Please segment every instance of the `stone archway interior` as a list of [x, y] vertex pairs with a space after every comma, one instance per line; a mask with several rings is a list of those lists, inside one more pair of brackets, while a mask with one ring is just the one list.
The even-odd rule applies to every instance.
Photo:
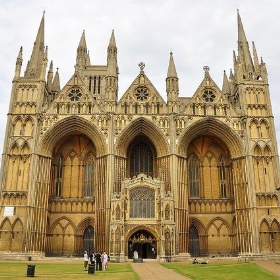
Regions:
[[156, 238], [149, 232], [145, 230], [140, 230], [131, 235], [128, 241], [128, 258], [131, 259], [137, 254], [139, 258], [148, 259], [156, 259], [157, 255], [157, 245]]

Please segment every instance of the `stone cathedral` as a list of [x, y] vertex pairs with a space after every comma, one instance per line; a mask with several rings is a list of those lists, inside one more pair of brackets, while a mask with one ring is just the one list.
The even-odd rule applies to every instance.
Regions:
[[118, 78], [117, 48], [114, 31], [108, 39], [107, 59], [102, 66], [91, 64], [84, 31], [77, 47], [75, 68], [68, 82], [61, 89], [58, 71], [53, 70], [53, 61], [48, 62], [47, 48], [44, 41], [44, 14], [41, 21], [30, 58], [22, 74], [22, 47], [17, 56], [13, 80], [2, 159], [0, 199], [0, 253], [34, 257], [55, 256], [81, 256], [84, 250], [109, 252], [112, 260], [129, 261], [137, 251], [139, 258], [165, 260], [184, 260], [196, 256], [233, 256], [259, 258], [280, 256], [279, 161], [275, 129], [269, 90], [267, 68], [263, 59], [259, 59], [254, 42], [249, 48], [239, 12], [237, 12], [238, 33], [237, 52], [233, 54], [233, 69], [227, 74], [223, 73], [221, 89], [212, 78], [208, 66], [204, 67], [200, 84], [190, 97], [179, 96], [188, 89], [179, 89], [179, 81], [172, 52], [166, 67], [166, 93], [159, 93], [145, 72], [145, 63], [139, 63], [139, 73], [124, 92], [118, 93]]

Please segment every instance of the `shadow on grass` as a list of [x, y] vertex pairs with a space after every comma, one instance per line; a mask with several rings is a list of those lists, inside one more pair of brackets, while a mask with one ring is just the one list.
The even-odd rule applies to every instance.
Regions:
[[179, 263], [161, 264], [167, 268], [172, 269], [178, 273], [190, 278], [193, 280], [205, 280], [203, 279], [211, 280], [209, 279], [218, 280], [238, 280], [236, 279], [245, 280], [273, 280], [280, 279], [275, 276], [261, 269], [260, 267], [253, 263], [245, 263], [235, 262], [233, 263], [211, 263], [203, 265], [204, 264], [187, 264]]

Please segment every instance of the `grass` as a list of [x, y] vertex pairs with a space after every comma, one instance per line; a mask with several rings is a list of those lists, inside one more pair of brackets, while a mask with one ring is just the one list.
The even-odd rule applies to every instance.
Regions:
[[215, 280], [234, 280], [238, 279], [247, 280], [273, 280], [280, 279], [273, 275], [261, 269], [260, 267], [253, 263], [230, 262], [220, 263], [217, 262], [215, 263], [212, 262], [206, 265], [198, 264], [189, 264], [177, 263], [163, 264], [164, 267], [172, 269], [177, 272], [194, 280], [214, 279]]
[[104, 271], [97, 271], [93, 274], [88, 274], [88, 271], [83, 271], [83, 263], [60, 263], [20, 262], [0, 262], [0, 279], [29, 279], [34, 277], [27, 277], [27, 265], [36, 265], [35, 268], [34, 278], [41, 279], [79, 279], [99, 279], [122, 280], [139, 280], [138, 276], [131, 268], [130, 264], [126, 263], [122, 264], [112, 263], [109, 264], [108, 270]]
[[[133, 270], [130, 263], [109, 263], [109, 267], [107, 271], [97, 271], [93, 274], [88, 274], [88, 271], [83, 271], [83, 262], [65, 262], [61, 261], [55, 262], [38, 261], [34, 262], [0, 262], [0, 280], [5, 279], [27, 279], [27, 265], [35, 265], [35, 275], [34, 279], [80, 279], [95, 279], [126, 280], [139, 280], [138, 275]], [[206, 265], [199, 264], [193, 265], [194, 264], [176, 262], [172, 263], [164, 263], [162, 265], [194, 280], [225, 280], [223, 279], [230, 280], [273, 280], [280, 279], [263, 270], [254, 263], [249, 263], [230, 261], [212, 261]]]

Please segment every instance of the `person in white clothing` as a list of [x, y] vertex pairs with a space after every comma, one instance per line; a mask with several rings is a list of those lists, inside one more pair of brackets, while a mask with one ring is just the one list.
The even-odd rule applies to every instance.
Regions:
[[84, 261], [84, 269], [86, 272], [87, 269], [89, 258], [87, 250], [86, 252], [85, 250], [83, 259]]
[[104, 253], [102, 255], [102, 262], [103, 270], [107, 270], [108, 266], [108, 256], [106, 252], [104, 250]]

